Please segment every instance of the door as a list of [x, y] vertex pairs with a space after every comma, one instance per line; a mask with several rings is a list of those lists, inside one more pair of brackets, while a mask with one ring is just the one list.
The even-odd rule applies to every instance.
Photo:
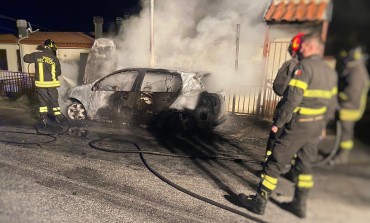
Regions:
[[158, 113], [167, 111], [172, 104], [178, 96], [181, 90], [182, 83], [180, 75], [181, 74], [173, 73], [158, 72], [152, 71], [146, 72], [141, 85], [140, 90], [141, 95], [140, 96], [139, 110], [140, 112], [140, 118], [147, 121], [154, 117]]
[[93, 92], [90, 99], [89, 107], [89, 111], [93, 119], [103, 120], [116, 121], [130, 122], [133, 111], [137, 110], [139, 98], [140, 96], [138, 92], [132, 92], [134, 84], [138, 75], [138, 71], [121, 71], [108, 76], [95, 83], [93, 87]]

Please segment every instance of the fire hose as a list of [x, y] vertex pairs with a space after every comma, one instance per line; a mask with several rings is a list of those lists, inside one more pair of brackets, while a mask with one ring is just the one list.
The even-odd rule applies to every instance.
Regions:
[[[202, 201], [238, 215], [242, 216], [253, 221], [262, 223], [267, 222], [260, 219], [241, 211], [231, 207], [225, 205], [190, 191], [171, 181], [162, 175], [154, 169], [149, 165], [144, 157], [144, 154], [167, 156], [176, 157], [189, 158], [196, 159], [194, 158], [208, 159], [227, 160], [232, 161], [230, 160], [241, 162], [239, 161], [250, 162], [255, 162], [257, 161], [247, 160], [239, 157], [237, 158], [230, 157], [208, 156], [201, 156], [193, 155], [195, 156], [178, 155], [162, 153], [141, 150], [140, 146], [133, 142], [129, 140], [118, 138], [112, 138], [108, 137], [106, 138], [101, 138], [90, 141], [89, 145], [93, 148], [101, 151], [113, 153], [135, 153], [139, 154], [141, 160], [147, 169], [157, 177], [169, 185], [182, 192]], [[101, 147], [96, 145], [99, 142], [104, 140], [115, 141], [124, 144], [129, 144], [135, 146], [137, 150], [128, 150], [124, 151]]]

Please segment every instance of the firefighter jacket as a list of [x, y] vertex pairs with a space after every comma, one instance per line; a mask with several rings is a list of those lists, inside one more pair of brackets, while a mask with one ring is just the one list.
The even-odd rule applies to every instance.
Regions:
[[299, 61], [295, 58], [293, 58], [283, 63], [283, 64], [279, 70], [274, 80], [273, 85], [273, 89], [275, 93], [279, 96], [283, 96], [288, 87], [289, 82], [291, 79], [293, 73], [293, 69], [295, 68]]
[[357, 60], [355, 61], [348, 62], [344, 70], [341, 74], [339, 78], [339, 94], [340, 116], [340, 120], [347, 121], [358, 121], [362, 116], [364, 112], [366, 107], [367, 95], [369, 88], [369, 75], [364, 60]]
[[280, 112], [274, 124], [279, 128], [283, 127], [285, 123], [289, 122], [295, 114], [309, 118], [317, 118], [321, 116], [327, 120], [333, 118], [337, 103], [337, 85], [338, 77], [336, 72], [327, 65], [319, 55], [314, 55], [310, 57], [302, 59], [294, 69], [292, 78], [289, 83], [288, 89], [283, 103], [280, 108]]
[[60, 83], [57, 78], [61, 73], [61, 68], [60, 63], [58, 59], [50, 49], [46, 48], [43, 51], [30, 53], [24, 56], [24, 62], [31, 63], [35, 63], [35, 83], [36, 87], [41, 88], [59, 87]]

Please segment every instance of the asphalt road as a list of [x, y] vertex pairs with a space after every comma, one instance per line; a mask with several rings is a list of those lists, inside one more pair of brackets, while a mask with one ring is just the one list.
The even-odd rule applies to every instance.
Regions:
[[[73, 128], [66, 134], [56, 136], [56, 140], [48, 136], [3, 132], [12, 131], [35, 133], [28, 122], [5, 122], [2, 118], [0, 139], [28, 143], [40, 143], [19, 145], [0, 142], [0, 222], [172, 222], [337, 222], [367, 222], [370, 217], [370, 169], [369, 146], [356, 138], [356, 148], [348, 166], [322, 167], [316, 169], [315, 186], [309, 197], [307, 219], [301, 220], [280, 208], [273, 202], [269, 202], [264, 216], [256, 215], [239, 206], [235, 194], [242, 193], [253, 194], [260, 179], [254, 174], [260, 169], [259, 161], [263, 158], [264, 147], [267, 137], [269, 122], [249, 116], [242, 117], [231, 117], [227, 123], [216, 129], [215, 134], [197, 134], [193, 135], [175, 134], [171, 137], [143, 127], [125, 126], [87, 122]], [[108, 136], [131, 141], [139, 145], [141, 151], [162, 153], [162, 155], [147, 154], [143, 155], [148, 165], [172, 182], [193, 193], [233, 209], [232, 212], [200, 200], [178, 190], [160, 179], [147, 169], [136, 152], [137, 148], [131, 144], [114, 141], [104, 140], [96, 143], [101, 147], [118, 151], [129, 151], [133, 153], [110, 153], [94, 149], [88, 144], [92, 140]], [[295, 185], [284, 179], [280, 179], [278, 187], [272, 197], [279, 202], [290, 201]], [[210, 155], [214, 159], [206, 159]]]

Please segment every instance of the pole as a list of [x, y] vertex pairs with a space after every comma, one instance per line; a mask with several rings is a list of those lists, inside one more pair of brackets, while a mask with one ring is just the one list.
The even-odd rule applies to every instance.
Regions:
[[23, 37], [19, 39], [18, 38], [17, 45], [18, 43], [20, 57], [21, 63], [21, 72], [25, 72], [24, 66], [23, 53], [23, 48], [21, 44], [21, 41], [24, 39], [28, 38], [29, 36], [30, 35], [34, 33], [39, 31], [39, 29], [38, 29], [34, 31], [31, 31], [28, 35]]
[[237, 24], [236, 42], [236, 49], [235, 64], [235, 71], [239, 70], [238, 69], [238, 64], [239, 54], [239, 50], [240, 34], [240, 24]]
[[150, 66], [153, 67], [154, 67], [155, 63], [154, 44], [154, 0], [150, 0]]
[[[236, 37], [236, 46], [235, 63], [235, 72], [236, 70], [235, 74], [238, 70], [238, 66], [239, 50], [240, 34], [240, 24], [237, 24]], [[234, 91], [233, 93], [232, 104], [232, 114], [235, 114], [236, 99], [236, 95]]]

